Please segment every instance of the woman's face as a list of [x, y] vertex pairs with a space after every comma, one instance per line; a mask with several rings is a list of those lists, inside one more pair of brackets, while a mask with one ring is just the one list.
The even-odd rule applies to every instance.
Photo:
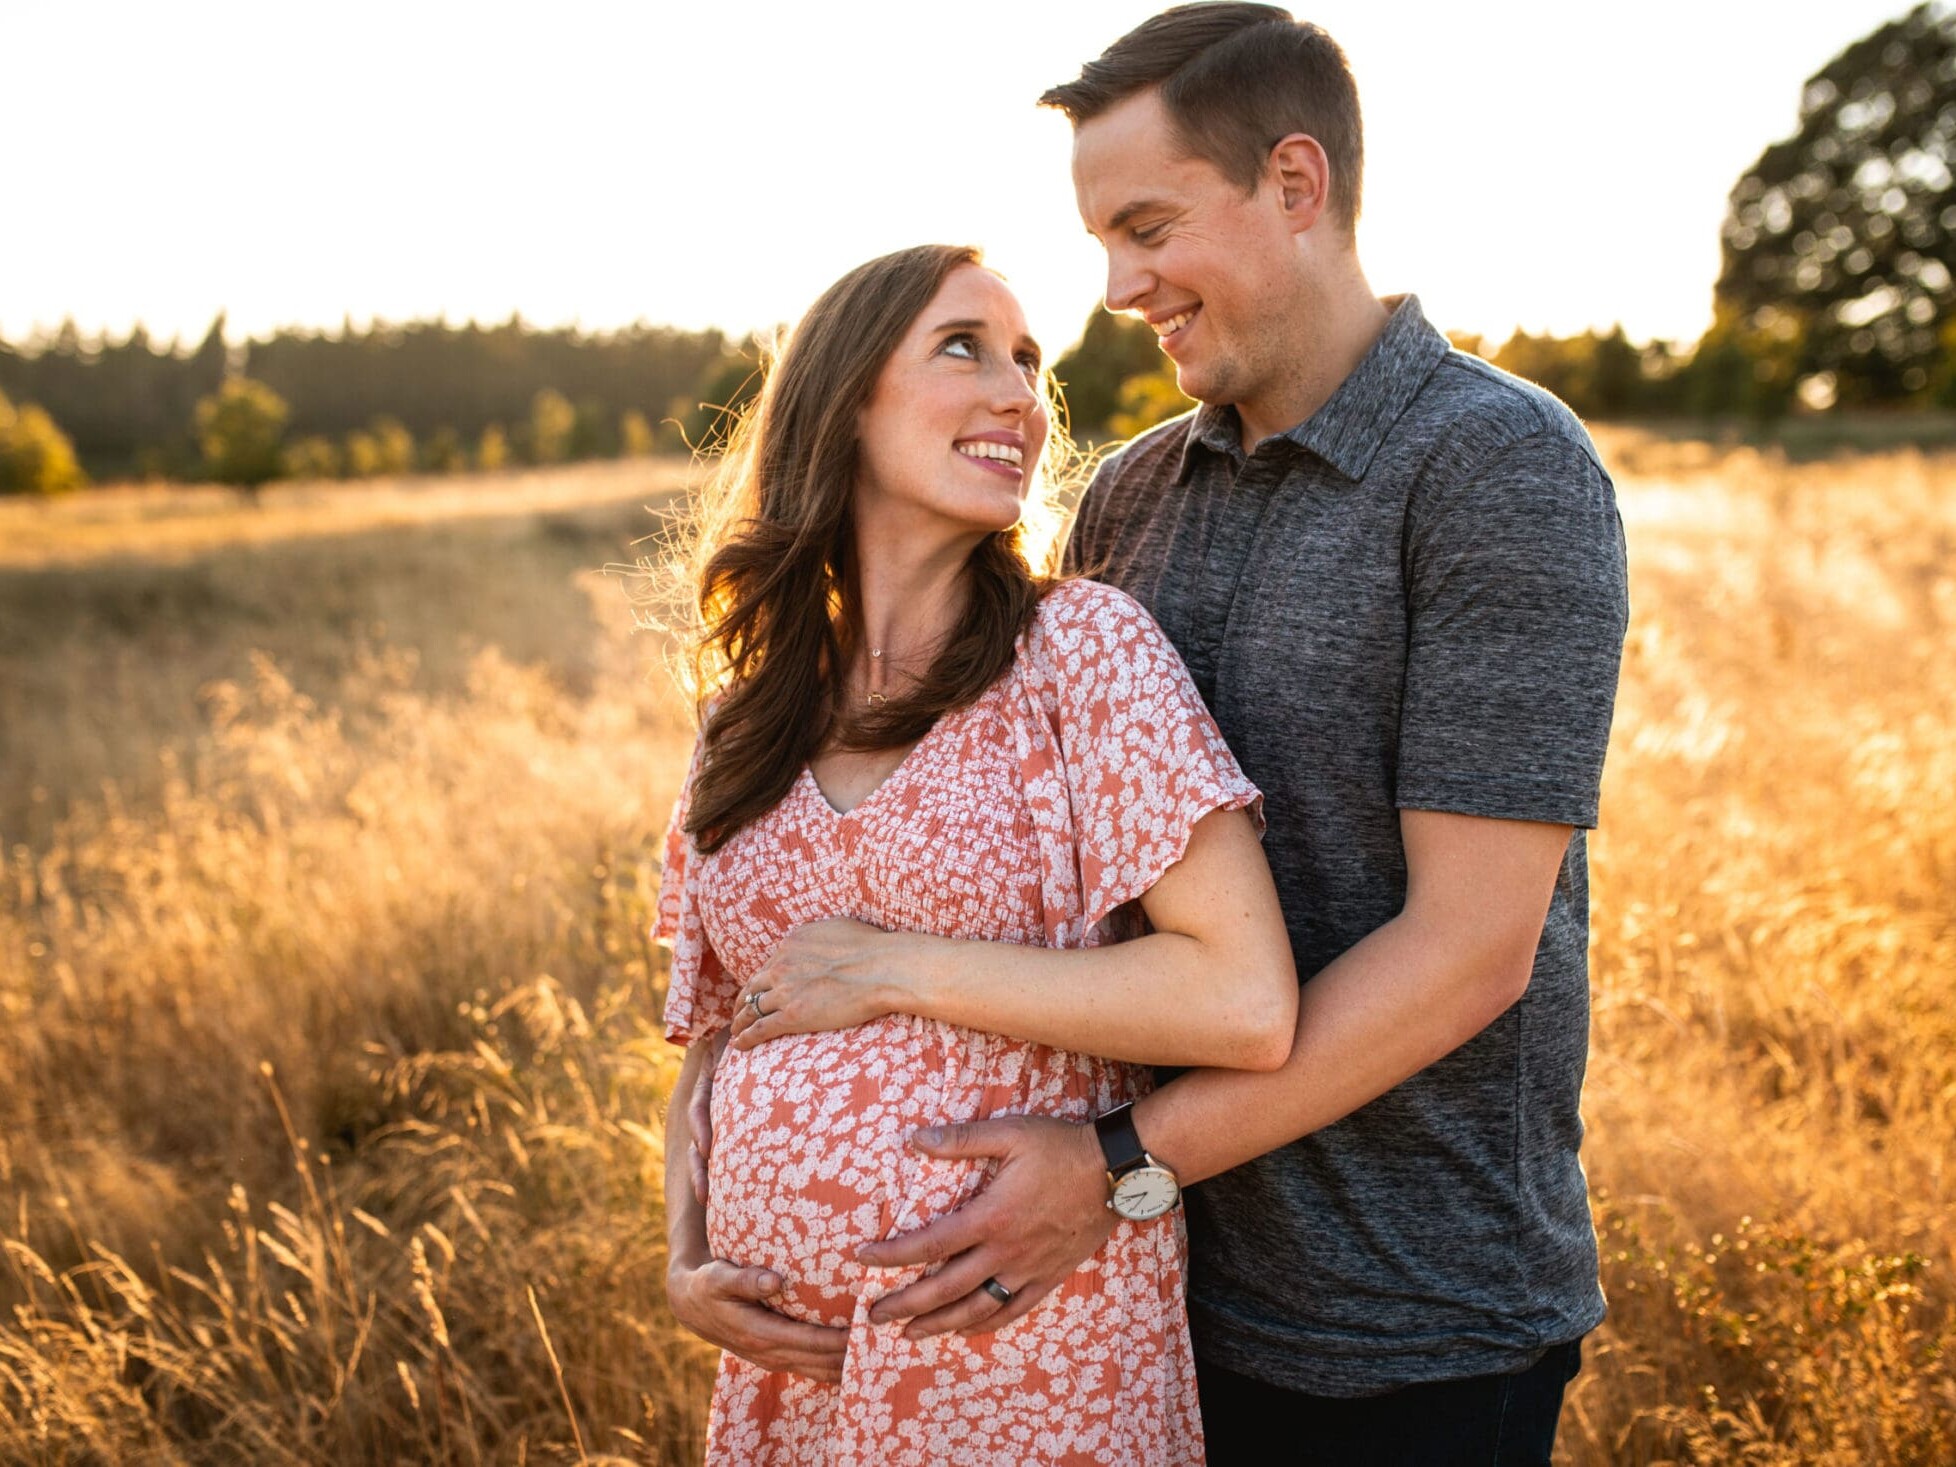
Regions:
[[854, 506], [859, 529], [874, 534], [989, 533], [1009, 528], [1018, 521], [1045, 445], [1049, 419], [1040, 387], [1040, 355], [1016, 298], [995, 274], [968, 264], [955, 269], [896, 346], [858, 420], [860, 466]]

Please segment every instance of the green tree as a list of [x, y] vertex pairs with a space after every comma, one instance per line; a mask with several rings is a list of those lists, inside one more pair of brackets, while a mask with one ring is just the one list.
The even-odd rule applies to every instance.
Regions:
[[0, 493], [51, 495], [76, 488], [86, 482], [69, 439], [43, 409], [31, 403], [17, 408], [0, 393]]
[[1160, 364], [1155, 370], [1129, 378], [1122, 386], [1116, 410], [1106, 424], [1107, 433], [1116, 438], [1131, 438], [1168, 419], [1191, 409], [1196, 404], [1180, 390], [1172, 367]]
[[466, 467], [466, 454], [459, 435], [452, 426], [443, 425], [427, 438], [422, 449], [421, 466], [429, 472], [443, 474], [459, 472]]
[[576, 411], [565, 397], [554, 389], [546, 388], [537, 392], [532, 399], [528, 427], [528, 455], [531, 462], [538, 464], [560, 463], [570, 455], [577, 420]]
[[1537, 337], [1518, 328], [1492, 355], [1492, 362], [1505, 371], [1539, 385], [1581, 413], [1588, 411], [1594, 378], [1595, 338], [1589, 334], [1560, 339], [1547, 333]]
[[[1851, 44], [1804, 84], [1796, 133], [1766, 149], [1733, 187], [1722, 231], [1723, 259], [1715, 301], [1734, 332], [1761, 331], [1801, 343], [1792, 376], [1833, 373], [1842, 401], [1889, 402], [1924, 391], [1942, 355], [1937, 330], [1956, 294], [1956, 13], [1924, 4]], [[1768, 311], [1799, 318], [1792, 328], [1762, 316]]]
[[577, 404], [567, 452], [569, 458], [576, 460], [598, 457], [616, 457], [620, 448], [617, 429], [612, 413], [604, 402], [594, 399], [586, 399]]
[[1154, 330], [1137, 317], [1097, 310], [1089, 317], [1080, 342], [1054, 362], [1054, 375], [1062, 385], [1071, 433], [1078, 438], [1092, 438], [1109, 434], [1114, 415], [1122, 411], [1122, 396], [1130, 380], [1167, 370]]
[[481, 471], [493, 471], [504, 469], [510, 458], [507, 436], [501, 424], [492, 423], [482, 431], [476, 454], [476, 465]]
[[652, 453], [657, 445], [654, 432], [644, 414], [636, 409], [628, 409], [620, 416], [618, 434], [622, 453], [629, 457], [643, 457]]
[[398, 475], [412, 473], [415, 467], [416, 452], [413, 436], [398, 418], [383, 415], [373, 420], [369, 430], [376, 446], [376, 472], [385, 475]]
[[1643, 370], [1643, 353], [1629, 342], [1622, 325], [1618, 322], [1606, 336], [1590, 334], [1592, 343], [1589, 367], [1589, 400], [1584, 412], [1605, 418], [1620, 418], [1634, 413], [1642, 406]]
[[280, 468], [280, 443], [290, 410], [284, 400], [267, 385], [239, 375], [226, 379], [217, 392], [198, 401], [195, 411], [196, 436], [207, 476], [218, 482], [254, 488], [277, 476]]
[[319, 435], [308, 435], [293, 442], [284, 449], [282, 456], [282, 476], [294, 479], [329, 479], [339, 477], [342, 471], [341, 453], [329, 438]]
[[1774, 421], [1792, 408], [1800, 382], [1809, 374], [1804, 332], [1808, 318], [1796, 312], [1766, 309], [1747, 316], [1722, 311], [1700, 341], [1693, 357], [1679, 372], [1683, 403], [1690, 411], [1706, 417], [1744, 417], [1763, 423]]
[[345, 436], [342, 458], [343, 475], [350, 479], [362, 479], [376, 476], [381, 472], [382, 454], [381, 446], [371, 432], [356, 429]]

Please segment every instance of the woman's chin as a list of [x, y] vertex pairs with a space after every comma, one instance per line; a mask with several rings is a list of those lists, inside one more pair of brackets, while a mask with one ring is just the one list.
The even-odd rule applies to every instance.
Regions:
[[975, 527], [988, 534], [1010, 530], [1019, 524], [1025, 511], [1025, 502], [1015, 491], [1002, 496], [995, 502], [976, 510], [972, 516]]

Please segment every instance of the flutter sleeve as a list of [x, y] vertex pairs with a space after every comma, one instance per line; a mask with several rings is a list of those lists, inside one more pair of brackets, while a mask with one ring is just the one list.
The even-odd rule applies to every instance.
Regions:
[[1067, 582], [1047, 595], [1021, 647], [1019, 663], [1028, 726], [1021, 738], [1021, 763], [1043, 862], [1048, 942], [1055, 947], [1091, 946], [1138, 931], [1138, 913], [1127, 909], [1184, 856], [1195, 823], [1218, 809], [1250, 808], [1261, 830], [1261, 796], [1230, 752], [1179, 656], [1152, 617], [1134, 600], [1114, 588], [1085, 580]]
[[704, 928], [701, 909], [702, 856], [693, 837], [685, 829], [703, 743], [696, 747], [665, 836], [663, 866], [653, 939], [670, 950], [671, 958], [663, 1018], [667, 1039], [686, 1045], [729, 1024], [737, 991], [713, 951]]

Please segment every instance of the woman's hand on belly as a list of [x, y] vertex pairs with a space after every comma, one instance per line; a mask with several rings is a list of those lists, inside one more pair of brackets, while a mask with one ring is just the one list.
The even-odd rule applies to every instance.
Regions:
[[742, 991], [731, 1026], [733, 1047], [747, 1049], [785, 1035], [847, 1029], [904, 1009], [902, 950], [906, 934], [894, 934], [851, 919], [838, 918], [807, 924], [788, 933]]
[[830, 1383], [840, 1382], [848, 1330], [795, 1321], [771, 1310], [765, 1301], [782, 1293], [787, 1284], [778, 1273], [762, 1267], [743, 1267], [721, 1259], [691, 1265], [675, 1260], [668, 1268], [667, 1291], [672, 1312], [680, 1324], [701, 1338], [757, 1366]]

